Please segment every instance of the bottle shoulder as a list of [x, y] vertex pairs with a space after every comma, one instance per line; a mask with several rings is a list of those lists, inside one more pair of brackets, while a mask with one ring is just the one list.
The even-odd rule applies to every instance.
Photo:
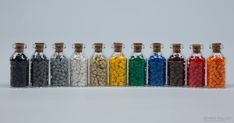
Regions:
[[207, 60], [209, 61], [207, 62], [214, 61], [222, 61], [220, 62], [225, 61], [226, 58], [222, 55], [212, 55], [210, 56], [209, 56]]
[[70, 58], [71, 60], [80, 59], [85, 59], [86, 60], [87, 59], [85, 55], [82, 53], [73, 53]]
[[114, 53], [110, 56], [110, 60], [116, 60], [117, 59], [122, 60], [126, 60], [127, 59], [125, 55], [122, 53]]
[[180, 53], [173, 53], [168, 59], [168, 61], [185, 61], [185, 57]]
[[166, 61], [166, 59], [163, 55], [159, 54], [154, 54], [156, 53], [152, 54], [149, 58], [149, 60], [157, 60]]
[[104, 54], [100, 53], [94, 53], [90, 58], [90, 60], [95, 59], [103, 59], [107, 60], [107, 58]]
[[43, 60], [47, 61], [48, 60], [47, 56], [43, 53], [40, 53], [36, 52], [32, 55], [31, 60]]
[[28, 57], [23, 53], [20, 53], [14, 52], [12, 56], [10, 58], [11, 61], [29, 61]]

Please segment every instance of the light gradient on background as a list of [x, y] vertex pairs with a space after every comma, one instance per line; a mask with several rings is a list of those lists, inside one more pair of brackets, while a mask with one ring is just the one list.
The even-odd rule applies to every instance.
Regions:
[[[234, 119], [233, 103], [234, 104], [233, 96], [234, 92], [233, 86], [234, 60], [234, 13], [234, 1], [230, 0], [0, 0], [0, 73], [1, 77], [0, 82], [0, 110], [0, 121], [6, 121], [3, 123], [11, 123], [15, 121], [25, 123], [28, 115], [29, 121], [38, 122], [77, 122], [81, 121], [98, 122], [146, 122], [150, 123], [161, 122], [205, 122], [217, 118], [222, 118], [232, 123]], [[34, 42], [44, 40], [48, 47], [45, 52], [49, 58], [53, 54], [52, 44], [56, 41], [63, 41], [68, 45], [64, 52], [69, 56], [73, 53], [72, 44], [77, 41], [81, 41], [85, 43], [87, 48], [84, 51], [88, 57], [93, 53], [91, 46], [94, 41], [102, 41], [106, 44], [105, 55], [110, 56], [113, 51], [111, 47], [113, 41], [121, 40], [126, 44], [124, 51], [128, 56], [132, 53], [131, 44], [135, 41], [142, 41], [145, 45], [144, 53], [147, 57], [151, 54], [150, 44], [154, 41], [161, 41], [164, 45], [163, 53], [167, 58], [171, 53], [170, 44], [174, 42], [179, 42], [184, 44], [183, 54], [187, 57], [192, 53], [188, 46], [193, 43], [200, 43], [204, 44], [203, 54], [207, 57], [211, 53], [208, 47], [214, 41], [219, 40], [224, 44], [224, 48], [223, 52], [227, 59], [227, 80], [228, 88], [223, 90], [189, 89], [160, 88], [136, 89], [120, 89], [106, 88], [97, 90], [89, 88], [45, 89], [9, 89], [9, 58], [13, 52], [12, 44], [17, 41], [23, 41], [29, 46], [25, 51], [30, 58], [34, 51], [32, 46]], [[73, 105], [78, 105], [77, 108], [72, 108]], [[11, 118], [12, 115], [17, 118]], [[37, 104], [41, 104], [36, 108]], [[84, 116], [79, 116], [83, 113]], [[129, 103], [136, 103], [132, 105]]]

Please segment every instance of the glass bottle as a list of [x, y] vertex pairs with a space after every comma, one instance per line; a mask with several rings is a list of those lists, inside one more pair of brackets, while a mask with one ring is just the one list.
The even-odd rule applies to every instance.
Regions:
[[24, 50], [26, 47], [27, 46], [23, 43], [15, 43], [14, 48], [15, 48], [15, 52], [13, 54], [10, 59], [10, 71], [11, 69], [10, 76], [10, 83], [11, 87], [25, 87], [29, 85], [29, 60], [25, 54], [24, 55]]
[[70, 78], [71, 86], [75, 86], [82, 87], [87, 86], [88, 82], [88, 60], [85, 56], [82, 51], [83, 51], [84, 45], [81, 43], [75, 43], [73, 46], [75, 50], [73, 54], [70, 59]]
[[109, 82], [110, 86], [125, 86], [127, 82], [126, 83], [127, 69], [127, 60], [123, 52], [122, 53], [123, 44], [118, 42], [115, 42], [114, 45], [114, 53], [111, 55], [109, 63], [110, 68], [108, 69], [110, 70], [109, 77]]
[[152, 46], [153, 50], [153, 54], [149, 57], [148, 64], [148, 85], [151, 86], [164, 86], [166, 82], [166, 60], [165, 58], [161, 53], [162, 44], [160, 43], [153, 43]]
[[54, 44], [55, 52], [52, 56], [50, 60], [51, 76], [51, 86], [68, 86], [69, 84], [68, 67], [69, 65], [68, 58], [64, 55], [63, 50], [65, 48], [64, 43], [56, 43]]
[[35, 43], [34, 48], [35, 48], [35, 52], [32, 57], [31, 60], [31, 82], [32, 86], [39, 87], [44, 86], [48, 86], [49, 80], [49, 61], [45, 54], [43, 53], [44, 49], [45, 47], [46, 49], [46, 45], [43, 43]]
[[171, 86], [184, 86], [185, 84], [185, 59], [183, 55], [181, 53], [182, 45], [178, 43], [174, 43], [176, 44], [172, 44], [173, 54], [169, 57], [168, 62], [168, 85]]
[[187, 65], [187, 85], [190, 87], [204, 87], [205, 85], [205, 59], [202, 55], [201, 53], [202, 45], [200, 44], [193, 44], [192, 47], [193, 53], [188, 60]]
[[143, 54], [142, 53], [143, 44], [141, 43], [133, 43], [133, 47], [134, 51], [132, 55], [130, 56], [129, 61], [129, 86], [145, 86], [146, 84], [146, 60]]
[[94, 43], [93, 47], [95, 51], [93, 55], [91, 56], [90, 61], [90, 81], [89, 85], [92, 86], [107, 86], [108, 82], [107, 84], [107, 59], [105, 55], [104, 55], [102, 51], [104, 47], [104, 44], [102, 43]]
[[221, 50], [223, 47], [224, 46], [220, 43], [213, 43], [212, 46], [213, 54], [210, 56], [209, 57], [207, 61], [207, 81], [208, 87], [213, 88], [224, 88], [225, 86], [226, 80], [225, 76], [226, 78], [225, 62], [225, 58], [221, 52]]

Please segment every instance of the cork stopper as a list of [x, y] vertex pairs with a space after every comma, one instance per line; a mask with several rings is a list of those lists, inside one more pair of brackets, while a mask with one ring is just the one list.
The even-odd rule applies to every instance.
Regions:
[[123, 44], [118, 42], [114, 42], [114, 51], [117, 52], [122, 52]]
[[56, 43], [54, 44], [55, 46], [55, 52], [60, 52], [58, 53], [63, 52], [64, 47], [64, 43]]
[[45, 47], [45, 44], [43, 43], [35, 43], [35, 46], [36, 52], [43, 52]]
[[151, 44], [153, 45], [153, 51], [156, 52], [161, 52], [161, 43], [155, 43]]
[[181, 44], [179, 43], [176, 43], [172, 44], [172, 46], [173, 52], [178, 53], [182, 52], [181, 51]]
[[75, 52], [81, 53], [79, 52], [82, 52], [83, 48], [83, 44], [81, 43], [76, 43], [74, 44]]
[[18, 52], [23, 52], [26, 47], [24, 43], [15, 43], [15, 51]]
[[103, 43], [94, 43], [94, 46], [95, 52], [99, 53], [102, 52], [103, 47]]
[[142, 45], [144, 44], [141, 43], [133, 43], [134, 52], [141, 52], [143, 47]]
[[201, 44], [194, 44], [192, 45], [193, 53], [201, 53]]
[[212, 48], [214, 53], [220, 53], [221, 52], [222, 44], [220, 43], [212, 43]]

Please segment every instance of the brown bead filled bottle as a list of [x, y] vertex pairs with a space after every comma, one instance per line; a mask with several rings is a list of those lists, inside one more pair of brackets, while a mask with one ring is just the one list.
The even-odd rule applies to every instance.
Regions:
[[169, 58], [168, 61], [168, 85], [171, 86], [184, 86], [185, 84], [185, 59], [181, 53], [182, 46], [180, 45], [182, 44], [177, 43], [172, 45], [173, 53]]

